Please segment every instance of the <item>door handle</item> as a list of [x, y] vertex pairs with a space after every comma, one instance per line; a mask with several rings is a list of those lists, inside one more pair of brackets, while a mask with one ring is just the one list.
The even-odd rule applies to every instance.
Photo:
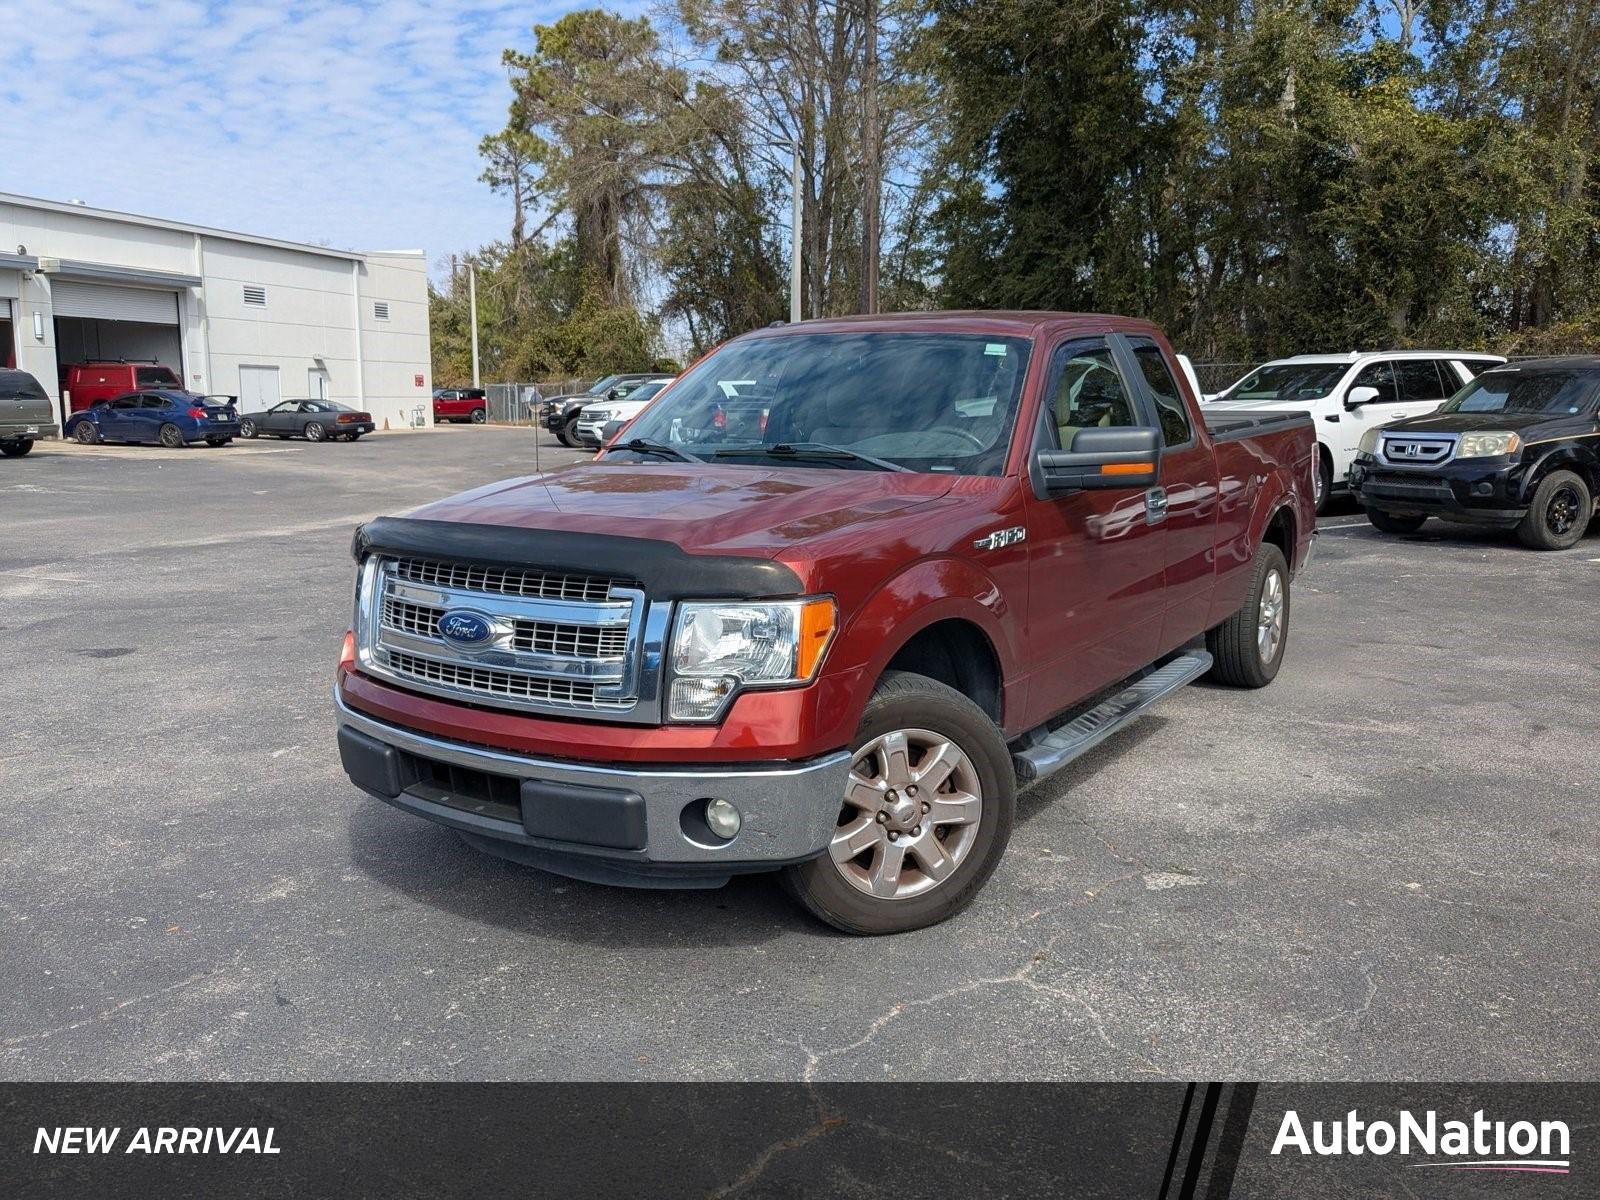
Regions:
[[1148, 525], [1154, 525], [1163, 522], [1168, 515], [1169, 499], [1165, 489], [1159, 486], [1148, 489], [1145, 494], [1146, 502], [1146, 521]]

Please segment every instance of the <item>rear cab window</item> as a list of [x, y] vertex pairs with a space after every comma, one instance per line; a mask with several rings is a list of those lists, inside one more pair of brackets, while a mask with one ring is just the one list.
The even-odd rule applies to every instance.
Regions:
[[134, 382], [137, 387], [153, 387], [180, 386], [181, 382], [172, 370], [164, 366], [136, 367]]
[[1193, 431], [1188, 412], [1174, 377], [1164, 355], [1156, 344], [1146, 339], [1129, 339], [1132, 353], [1147, 387], [1156, 405], [1164, 445], [1169, 448], [1184, 445], [1193, 439]]

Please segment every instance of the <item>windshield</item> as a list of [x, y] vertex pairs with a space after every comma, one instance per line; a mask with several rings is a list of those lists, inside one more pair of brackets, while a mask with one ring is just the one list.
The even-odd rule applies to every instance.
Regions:
[[996, 475], [1003, 469], [1031, 347], [1029, 339], [940, 333], [864, 332], [760, 337], [728, 344], [686, 375], [629, 427], [626, 438], [681, 449], [702, 459], [764, 465], [779, 462], [803, 466], [882, 468], [887, 464], [925, 472]]
[[595, 381], [580, 394], [602, 394], [625, 377], [620, 374], [614, 374]]
[[1330, 393], [1348, 368], [1348, 363], [1297, 363], [1293, 364], [1267, 364], [1250, 373], [1217, 399], [1226, 400], [1259, 401], [1294, 401], [1319, 399]]
[[174, 386], [180, 386], [181, 382], [175, 374], [167, 367], [137, 367], [135, 374], [136, 386], [143, 387]]
[[1542, 370], [1524, 373], [1513, 368], [1492, 370], [1479, 376], [1439, 411], [1446, 412], [1522, 413], [1559, 415], [1578, 414], [1591, 406], [1593, 385], [1600, 376], [1591, 371], [1569, 370]]

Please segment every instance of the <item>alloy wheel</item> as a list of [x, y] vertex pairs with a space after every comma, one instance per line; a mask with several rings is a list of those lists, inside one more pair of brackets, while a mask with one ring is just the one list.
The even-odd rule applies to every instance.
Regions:
[[1568, 484], [1557, 489], [1548, 503], [1546, 513], [1547, 524], [1551, 532], [1557, 536], [1563, 536], [1570, 532], [1579, 517], [1580, 502], [1577, 490]]
[[880, 899], [901, 899], [926, 893], [950, 878], [969, 855], [977, 839], [983, 811], [982, 789], [976, 768], [968, 754], [946, 736], [919, 728], [884, 733], [859, 749], [852, 764], [837, 828], [829, 847], [829, 856], [844, 879], [859, 891]]
[[1263, 663], [1273, 662], [1282, 641], [1285, 617], [1285, 592], [1281, 575], [1275, 568], [1269, 572], [1263, 582], [1258, 611], [1258, 630], [1257, 634], [1258, 652]]

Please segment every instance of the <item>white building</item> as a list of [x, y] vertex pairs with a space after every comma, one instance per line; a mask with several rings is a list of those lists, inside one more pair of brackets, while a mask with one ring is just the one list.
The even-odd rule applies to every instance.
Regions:
[[355, 253], [0, 192], [0, 365], [14, 365], [32, 373], [56, 400], [59, 420], [67, 410], [60, 392], [67, 365], [92, 360], [154, 360], [171, 367], [193, 391], [238, 395], [243, 411], [256, 411], [284, 398], [326, 397], [371, 412], [380, 428], [407, 426], [418, 409], [431, 423], [431, 380], [426, 267], [422, 251]]

